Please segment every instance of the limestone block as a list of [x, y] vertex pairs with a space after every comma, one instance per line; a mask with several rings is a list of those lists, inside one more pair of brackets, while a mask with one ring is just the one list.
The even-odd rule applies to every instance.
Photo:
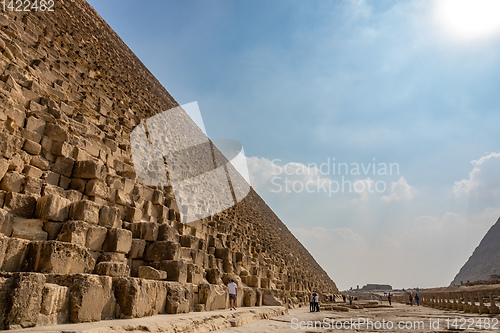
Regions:
[[59, 221], [64, 221], [68, 218], [69, 212], [69, 206], [71, 202], [67, 199], [54, 194], [50, 195], [43, 196], [37, 200], [36, 211], [36, 216], [42, 220]]
[[52, 166], [52, 171], [68, 178], [72, 176], [73, 169], [75, 161], [75, 160], [69, 157], [62, 156], [58, 156], [60, 157], [57, 157], [53, 167]]
[[116, 278], [113, 282], [114, 293], [118, 304], [121, 318], [136, 318], [153, 315], [164, 312], [167, 297], [167, 283], [159, 281], [145, 280], [134, 278]]
[[243, 294], [243, 306], [250, 307], [258, 306], [257, 301], [257, 296], [256, 291], [252, 288], [242, 288]]
[[43, 226], [43, 230], [48, 234], [47, 240], [56, 240], [64, 224], [65, 223], [57, 222], [45, 221]]
[[10, 276], [2, 276], [0, 279], [0, 299], [5, 301], [0, 302], [0, 329], [9, 329], [7, 321], [6, 323], [6, 318], [10, 310], [10, 302], [7, 301], [11, 298], [12, 291], [14, 288], [14, 278]]
[[44, 172], [40, 169], [36, 167], [31, 165], [26, 165], [23, 171], [23, 172], [27, 177], [31, 177], [37, 179], [41, 177], [43, 173]]
[[206, 270], [206, 278], [209, 283], [214, 284], [222, 284], [221, 275], [221, 273], [219, 269], [215, 268], [211, 268]]
[[133, 238], [131, 248], [128, 254], [128, 258], [130, 259], [134, 259], [141, 258], [143, 257], [146, 245], [146, 241], [142, 239]]
[[68, 132], [63, 128], [59, 125], [55, 123], [48, 123], [45, 128], [45, 132], [44, 134], [53, 141], [57, 142], [57, 141], [61, 142], [65, 142], [69, 139]]
[[130, 229], [132, 233], [134, 238], [138, 238], [143, 239], [147, 241], [156, 241], [158, 237], [158, 224], [157, 224], [153, 222], [141, 222], [137, 223], [132, 223], [130, 227]]
[[29, 218], [33, 216], [36, 206], [36, 199], [34, 196], [26, 194], [21, 194], [13, 192], [8, 192], [5, 197], [4, 208], [13, 214], [20, 217]]
[[69, 157], [73, 158], [73, 146], [67, 142], [65, 141], [55, 141], [51, 140], [52, 142], [50, 152], [56, 156], [64, 157], [69, 158]]
[[180, 243], [182, 247], [190, 248], [194, 249], [198, 247], [198, 239], [195, 237], [191, 235], [181, 235], [180, 238]]
[[0, 189], [3, 190], [10, 192], [21, 192], [24, 182], [25, 175], [15, 172], [7, 172], [0, 183]]
[[76, 178], [72, 178], [70, 184], [70, 188], [77, 191], [81, 193], [85, 192], [86, 185], [86, 181], [83, 179]]
[[103, 245], [103, 250], [106, 251], [125, 253], [127, 253], [130, 251], [132, 243], [132, 233], [128, 230], [123, 229], [119, 228], [111, 228], [113, 229], [108, 229], [106, 239]]
[[6, 159], [2, 158], [0, 158], [0, 181], [3, 178], [7, 171], [9, 167], [9, 163]]
[[130, 206], [132, 202], [130, 197], [129, 193], [125, 192], [121, 190], [116, 190], [116, 192], [115, 199], [117, 204], [128, 207], [129, 206]]
[[0, 232], [7, 236], [11, 236], [13, 227], [14, 217], [14, 216], [4, 209], [0, 209]]
[[73, 172], [73, 177], [77, 178], [92, 179], [103, 179], [105, 168], [102, 163], [95, 160], [87, 160], [83, 161], [76, 161]]
[[169, 241], [158, 241], [147, 244], [144, 254], [144, 260], [149, 261], [176, 260], [180, 258], [180, 246], [178, 243]]
[[40, 144], [31, 140], [27, 139], [26, 140], [23, 146], [23, 150], [32, 155], [37, 155], [41, 152], [41, 148], [42, 148]]
[[168, 283], [168, 287], [166, 301], [166, 313], [170, 314], [187, 313], [190, 311], [191, 307], [189, 294], [189, 290], [183, 284], [179, 283]]
[[149, 266], [140, 266], [138, 270], [138, 276], [139, 278], [155, 280], [163, 280], [167, 279], [167, 272], [160, 270], [154, 269], [153, 267]]
[[9, 329], [33, 327], [38, 323], [38, 316], [41, 310], [42, 294], [45, 278], [44, 274], [28, 273], [22, 273], [17, 276], [15, 284], [15, 288], [12, 292], [11, 300], [12, 304], [7, 319]]
[[183, 283], [187, 283], [187, 265], [185, 261], [181, 260], [165, 260], [160, 263], [160, 269], [167, 272], [167, 281], [174, 281]]
[[52, 171], [46, 171], [42, 177], [42, 179], [44, 179], [46, 183], [56, 186], [59, 184], [60, 174], [56, 173]]
[[192, 250], [191, 253], [191, 257], [193, 261], [193, 263], [201, 267], [208, 268], [207, 265], [208, 261], [208, 257], [205, 251], [199, 250]]
[[5, 133], [0, 133], [0, 154], [7, 158], [10, 158], [21, 149], [24, 143], [24, 139], [22, 137], [15, 135], [9, 135]]
[[283, 304], [279, 299], [276, 294], [276, 291], [270, 290], [271, 289], [266, 289], [263, 294], [262, 301], [262, 305], [265, 306], [282, 306]]
[[81, 200], [71, 204], [70, 211], [70, 218], [73, 220], [80, 220], [88, 222], [92, 224], [97, 224], [99, 221], [99, 215], [100, 207], [97, 203], [87, 200]]
[[26, 129], [34, 132], [40, 135], [43, 135], [45, 130], [46, 122], [33, 116], [30, 116], [26, 121], [25, 129], [26, 127]]
[[126, 210], [126, 215], [125, 220], [132, 223], [139, 222], [142, 218], [143, 213], [142, 212], [140, 209], [132, 207], [127, 207]]
[[179, 235], [177, 229], [166, 224], [162, 224], [159, 226], [158, 233], [158, 241], [169, 241], [178, 242], [179, 240]]
[[130, 270], [127, 264], [122, 262], [117, 262], [101, 261], [96, 265], [95, 270], [96, 274], [114, 277], [125, 277], [130, 275]]
[[85, 247], [87, 243], [87, 235], [90, 225], [83, 221], [72, 221], [74, 220], [65, 222], [57, 238], [58, 241], [70, 243], [79, 245]]
[[86, 242], [85, 246], [91, 250], [92, 251], [100, 251], [104, 242], [106, 238], [107, 233], [107, 229], [105, 227], [92, 225], [88, 229], [86, 238]]
[[8, 238], [7, 245], [3, 259], [1, 269], [3, 271], [12, 272], [21, 271], [25, 263], [26, 257], [28, 253], [30, 241], [22, 239], [16, 238]]
[[121, 227], [120, 214], [120, 210], [116, 207], [112, 207], [104, 205], [100, 210], [99, 215], [99, 225], [103, 226], [107, 228], [117, 228]]
[[66, 274], [85, 273], [89, 273], [93, 271], [95, 265], [95, 261], [86, 248], [79, 245], [57, 241], [33, 241], [30, 245], [26, 263], [28, 270], [43, 273]]
[[222, 285], [216, 285], [203, 283], [198, 286], [199, 294], [199, 299], [200, 303], [204, 304], [207, 311], [211, 311], [215, 310], [224, 309], [228, 307], [228, 295], [227, 288]]
[[110, 319], [114, 318], [116, 302], [113, 292], [112, 283], [112, 278], [107, 276], [103, 276], [83, 274], [77, 274], [69, 276], [65, 275], [48, 276], [47, 282], [69, 287], [70, 298], [69, 307], [70, 314], [69, 318], [71, 322], [75, 323], [99, 321], [102, 319]]
[[102, 198], [108, 198], [109, 196], [109, 189], [108, 187], [102, 180], [98, 179], [92, 179], [86, 184], [86, 188], [85, 193], [88, 196], [96, 196]]
[[41, 309], [41, 313], [45, 315], [51, 315], [63, 311], [69, 307], [69, 289], [68, 287], [50, 283], [45, 283], [43, 287], [42, 294]]
[[192, 263], [188, 263], [187, 266], [187, 282], [190, 283], [199, 284], [204, 282], [204, 272], [203, 268]]
[[127, 258], [126, 258], [124, 253], [110, 252], [101, 252], [99, 256], [97, 262], [106, 261], [116, 262], [120, 262], [127, 263]]
[[215, 249], [215, 257], [226, 261], [232, 261], [232, 253], [231, 249], [223, 247], [219, 247]]
[[40, 240], [42, 241], [47, 240], [48, 234], [43, 229], [43, 221], [38, 219], [29, 219], [14, 217], [14, 221], [13, 228], [12, 237], [15, 237], [30, 240]]
[[48, 161], [44, 158], [43, 157], [38, 155], [39, 156], [33, 156], [30, 161], [30, 164], [42, 170], [48, 170], [48, 169], [50, 165], [49, 161]]

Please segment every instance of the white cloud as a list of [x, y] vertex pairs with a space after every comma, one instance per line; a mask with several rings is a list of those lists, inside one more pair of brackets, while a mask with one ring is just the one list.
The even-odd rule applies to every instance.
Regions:
[[409, 200], [413, 198], [414, 190], [407, 182], [404, 177], [400, 177], [397, 182], [391, 182], [391, 190], [390, 194], [381, 198], [384, 201], [388, 202], [405, 200]]
[[453, 191], [456, 197], [461, 197], [465, 196], [472, 197], [500, 197], [500, 153], [493, 152], [484, 156], [483, 156], [477, 160], [472, 160], [473, 169], [469, 174], [469, 178], [454, 182]]

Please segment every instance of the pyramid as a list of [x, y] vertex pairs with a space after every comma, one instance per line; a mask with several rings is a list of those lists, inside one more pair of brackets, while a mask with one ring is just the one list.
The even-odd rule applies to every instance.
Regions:
[[460, 285], [467, 282], [473, 282], [481, 280], [489, 280], [492, 275], [500, 275], [500, 218], [488, 231], [480, 243], [471, 256], [461, 269], [452, 282], [451, 285]]
[[[237, 306], [285, 305], [293, 307], [305, 302], [309, 293], [333, 294], [338, 291], [332, 280], [252, 188], [231, 207], [183, 224], [186, 204], [179, 201], [174, 188], [167, 184], [154, 186], [141, 184], [136, 173], [130, 140], [132, 131], [153, 116], [179, 106], [176, 101], [87, 2], [80, 0], [57, 0], [53, 12], [26, 12], [4, 11], [0, 16], [0, 290], [0, 328], [28, 327], [119, 318], [133, 318], [165, 313], [172, 314], [228, 308], [226, 283], [232, 278], [239, 286]], [[186, 167], [199, 173], [214, 161], [219, 151], [210, 143], [213, 160], [208, 157], [185, 158]], [[176, 139], [179, 144], [192, 139], [192, 133], [178, 131]], [[237, 181], [232, 181], [231, 192], [238, 194]]]

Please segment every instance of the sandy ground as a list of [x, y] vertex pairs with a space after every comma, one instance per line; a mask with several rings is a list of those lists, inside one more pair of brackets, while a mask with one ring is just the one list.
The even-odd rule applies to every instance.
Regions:
[[[441, 310], [420, 306], [412, 306], [393, 303], [393, 307], [387, 307], [356, 309], [351, 309], [347, 312], [335, 311], [322, 311], [318, 313], [310, 313], [308, 308], [302, 308], [290, 310], [288, 315], [273, 318], [250, 323], [243, 326], [217, 330], [216, 333], [234, 333], [241, 332], [250, 333], [273, 332], [287, 333], [296, 332], [324, 332], [347, 331], [370, 332], [460, 332], [500, 332], [499, 316], [493, 317], [487, 315], [467, 314], [462, 312]], [[314, 327], [316, 321], [316, 329]]]

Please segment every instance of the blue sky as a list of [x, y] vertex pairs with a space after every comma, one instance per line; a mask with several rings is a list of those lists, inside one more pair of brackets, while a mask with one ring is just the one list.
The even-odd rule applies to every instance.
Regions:
[[[500, 95], [497, 91], [500, 81], [500, 29], [494, 24], [475, 34], [474, 26], [486, 22], [491, 0], [480, 0], [475, 7], [484, 9], [475, 21], [462, 18], [449, 23], [456, 7], [447, 7], [447, 1], [364, 1], [360, 0], [316, 1], [150, 1], [145, 5], [136, 1], [90, 0], [91, 4], [144, 63], [180, 104], [198, 101], [209, 137], [236, 139], [244, 145], [253, 186], [283, 221], [304, 244], [342, 289], [368, 283], [389, 283], [397, 287], [425, 287], [445, 285], [450, 282], [488, 229], [500, 216], [499, 198], [500, 132]], [[387, 189], [384, 193], [293, 193], [278, 191], [271, 181], [277, 165], [306, 171], [307, 175], [293, 174], [289, 180], [303, 184], [310, 180], [339, 181], [334, 175], [318, 175], [310, 165], [325, 163], [328, 158], [347, 163], [399, 163], [399, 174], [372, 177], [347, 175], [350, 181], [384, 182]], [[469, 17], [475, 14], [465, 7]]]

